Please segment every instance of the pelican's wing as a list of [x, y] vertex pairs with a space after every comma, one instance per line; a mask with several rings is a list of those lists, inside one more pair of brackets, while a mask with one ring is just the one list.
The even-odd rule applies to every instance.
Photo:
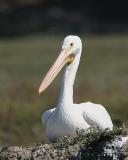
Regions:
[[52, 108], [54, 109], [50, 109], [44, 112], [43, 111], [42, 117], [41, 117], [44, 128], [45, 128], [48, 120], [51, 115], [52, 115], [56, 108]]
[[105, 108], [101, 105], [100, 104], [96, 104], [89, 102], [85, 103], [83, 103], [81, 104], [83, 116], [85, 120], [90, 126], [98, 128], [97, 127], [100, 129], [104, 129], [103, 130], [107, 128], [112, 129], [113, 129], [113, 125], [110, 117], [108, 113]]

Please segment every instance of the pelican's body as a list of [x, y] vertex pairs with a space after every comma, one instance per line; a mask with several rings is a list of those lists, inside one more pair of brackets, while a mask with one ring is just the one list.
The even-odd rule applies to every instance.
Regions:
[[61, 137], [67, 135], [71, 135], [76, 132], [77, 129], [83, 129], [87, 130], [89, 127], [93, 127], [98, 128], [103, 130], [107, 128], [112, 129], [113, 129], [113, 125], [110, 117], [108, 113], [105, 108], [101, 105], [99, 104], [95, 104], [90, 102], [78, 104], [73, 104], [73, 86], [76, 74], [80, 59], [81, 55], [82, 48], [82, 44], [80, 38], [76, 36], [67, 36], [64, 41], [62, 46], [62, 50], [59, 56], [54, 64], [49, 71], [41, 84], [40, 88], [39, 89], [39, 93], [40, 93], [45, 90], [59, 72], [63, 66], [67, 63], [67, 66], [65, 68], [64, 74], [61, 87], [60, 97], [57, 105], [56, 108], [54, 108], [44, 112], [42, 116], [42, 120], [47, 136], [50, 141], [54, 141], [59, 137]]

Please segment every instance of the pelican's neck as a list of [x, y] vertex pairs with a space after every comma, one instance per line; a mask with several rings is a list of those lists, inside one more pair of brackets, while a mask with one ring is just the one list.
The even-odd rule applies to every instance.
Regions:
[[63, 77], [61, 86], [61, 90], [59, 99], [58, 104], [57, 106], [60, 107], [66, 107], [66, 106], [68, 107], [72, 105], [73, 103], [73, 86], [76, 75], [77, 70], [79, 65], [81, 55], [81, 51], [80, 49], [80, 53], [76, 55], [76, 56], [73, 62], [72, 63], [72, 64], [66, 66]]

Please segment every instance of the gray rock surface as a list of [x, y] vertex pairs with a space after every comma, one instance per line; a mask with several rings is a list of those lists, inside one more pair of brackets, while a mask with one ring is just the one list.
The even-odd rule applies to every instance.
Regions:
[[111, 131], [107, 130], [102, 132], [97, 130], [90, 129], [88, 134], [84, 131], [83, 130], [79, 131], [77, 131], [75, 135], [71, 137], [65, 137], [58, 139], [57, 143], [47, 144], [41, 144], [29, 147], [13, 146], [4, 146], [0, 147], [0, 160], [85, 160], [83, 159], [90, 160], [128, 160], [128, 143], [127, 138], [128, 140], [127, 132], [122, 129], [118, 129]]

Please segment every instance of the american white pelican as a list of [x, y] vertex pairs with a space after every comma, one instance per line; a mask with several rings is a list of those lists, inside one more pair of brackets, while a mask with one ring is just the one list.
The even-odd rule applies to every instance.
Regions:
[[62, 47], [62, 49], [57, 59], [44, 78], [40, 86], [39, 90], [39, 94], [40, 94], [47, 88], [57, 75], [60, 71], [64, 65], [66, 65], [62, 82], [60, 96], [59, 100], [57, 104], [56, 108], [50, 109], [44, 112], [42, 116], [42, 120], [47, 136], [50, 141], [54, 141], [59, 137], [67, 135], [71, 135], [75, 132], [77, 128], [86, 130], [90, 127], [98, 127], [98, 128], [103, 130], [107, 128], [112, 129], [113, 129], [113, 125], [110, 117], [108, 113], [104, 107], [102, 105], [89, 102], [84, 103], [76, 104], [73, 103], [73, 86], [76, 74], [80, 59], [81, 55], [82, 48], [82, 44], [81, 39], [77, 36], [70, 35], [65, 38]]

